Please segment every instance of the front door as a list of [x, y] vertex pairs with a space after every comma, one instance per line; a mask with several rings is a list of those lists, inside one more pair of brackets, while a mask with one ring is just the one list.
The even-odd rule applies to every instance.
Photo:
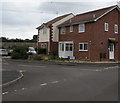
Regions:
[[109, 59], [114, 59], [114, 43], [110, 43], [109, 48]]

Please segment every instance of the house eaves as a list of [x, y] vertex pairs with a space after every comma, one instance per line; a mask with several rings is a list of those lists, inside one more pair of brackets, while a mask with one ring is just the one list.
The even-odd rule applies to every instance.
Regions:
[[106, 12], [105, 13], [94, 20], [95, 21], [99, 20], [101, 18], [116, 8], [119, 10], [120, 10], [118, 6], [116, 6], [114, 7], [108, 11]]
[[[97, 16], [98, 17], [94, 18], [91, 18], [87, 20], [82, 20], [74, 22], [68, 22], [70, 23], [66, 22], [58, 26], [59, 27], [66, 26], [75, 25], [83, 23], [88, 23], [95, 22], [103, 17], [112, 11], [112, 10], [117, 9], [119, 12], [120, 10], [120, 8], [116, 5], [112, 7], [105, 12], [101, 13], [102, 14], [98, 16], [97, 15], [99, 14], [99, 13], [96, 15], [96, 13], [94, 14], [94, 12], [98, 11], [96, 9], [96, 11], [92, 11], [91, 14], [93, 12], [92, 16], [93, 15], [94, 17], [94, 15]], [[86, 14], [90, 15], [87, 13], [91, 13], [89, 12], [84, 14]], [[75, 18], [77, 16], [76, 14]], [[78, 17], [81, 18], [81, 16]], [[108, 8], [103, 8], [106, 9]], [[104, 9], [99, 9], [102, 10]], [[74, 16], [73, 19], [74, 21]], [[101, 11], [100, 10], [100, 12], [101, 12]], [[81, 13], [81, 15], [82, 15], [82, 14]], [[83, 19], [83, 16], [82, 17]], [[78, 18], [77, 17], [77, 19], [78, 19]]]

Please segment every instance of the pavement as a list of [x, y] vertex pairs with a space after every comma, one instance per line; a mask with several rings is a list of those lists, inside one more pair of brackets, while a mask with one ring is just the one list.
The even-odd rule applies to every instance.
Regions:
[[0, 84], [0, 85], [4, 84], [3, 85], [8, 83], [8, 84], [12, 81], [16, 80], [17, 78], [21, 77], [21, 73], [18, 71], [12, 70], [8, 71], [10, 70], [6, 70], [2, 71], [2, 84]]
[[119, 97], [118, 92], [118, 71], [119, 67], [118, 64], [113, 63], [109, 64], [108, 64], [91, 63], [93, 64], [85, 63], [77, 65], [59, 65], [58, 63], [41, 61], [37, 61], [19, 60], [3, 59], [3, 69], [19, 71], [24, 71], [24, 76], [22, 79], [15, 83], [2, 89], [2, 97], [3, 101], [118, 101]]

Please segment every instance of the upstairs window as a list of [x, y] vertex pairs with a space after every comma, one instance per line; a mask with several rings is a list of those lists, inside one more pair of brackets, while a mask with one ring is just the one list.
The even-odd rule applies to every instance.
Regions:
[[78, 28], [79, 32], [85, 32], [85, 24], [79, 24], [79, 30]]
[[65, 27], [63, 27], [59, 30], [61, 30], [60, 33], [61, 34], [65, 34]]
[[43, 34], [47, 34], [47, 29], [45, 28], [43, 28]]
[[104, 26], [105, 31], [108, 31], [108, 23], [105, 23]]
[[73, 32], [73, 26], [71, 24], [70, 28], [70, 32]]
[[118, 31], [118, 25], [116, 23], [114, 26], [114, 33], [116, 33], [117, 35]]
[[88, 43], [79, 43], [79, 51], [88, 51]]

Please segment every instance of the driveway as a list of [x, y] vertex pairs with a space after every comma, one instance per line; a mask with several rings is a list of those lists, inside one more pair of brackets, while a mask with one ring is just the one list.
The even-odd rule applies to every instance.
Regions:
[[3, 69], [10, 70], [21, 70], [24, 72], [24, 76], [22, 79], [15, 83], [11, 85], [4, 88], [3, 87], [2, 93], [3, 97], [3, 101], [117, 101], [118, 99], [118, 68], [119, 68], [117, 64], [81, 64], [83, 63], [76, 65], [59, 65], [55, 63], [39, 61], [16, 60], [15, 60], [5, 59], [3, 61]]

